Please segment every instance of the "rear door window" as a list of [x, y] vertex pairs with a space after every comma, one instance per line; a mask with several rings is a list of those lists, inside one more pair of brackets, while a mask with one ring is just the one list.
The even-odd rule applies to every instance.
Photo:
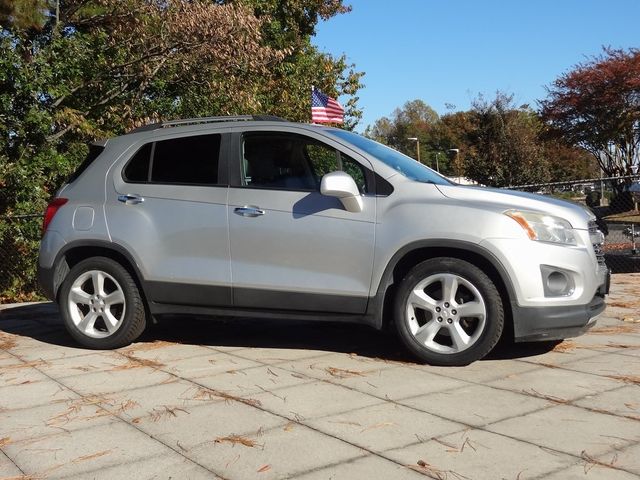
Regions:
[[149, 143], [140, 148], [124, 168], [123, 173], [123, 178], [126, 182], [192, 185], [218, 185], [218, 169], [221, 140], [221, 134], [210, 134], [176, 138]]

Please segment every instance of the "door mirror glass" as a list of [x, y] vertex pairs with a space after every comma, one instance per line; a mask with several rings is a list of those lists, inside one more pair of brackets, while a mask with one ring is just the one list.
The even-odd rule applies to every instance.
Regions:
[[363, 201], [358, 188], [354, 180], [348, 173], [341, 171], [336, 171], [326, 174], [322, 177], [320, 190], [323, 195], [338, 198], [342, 203], [345, 209], [350, 212], [357, 213], [362, 211], [363, 207]]

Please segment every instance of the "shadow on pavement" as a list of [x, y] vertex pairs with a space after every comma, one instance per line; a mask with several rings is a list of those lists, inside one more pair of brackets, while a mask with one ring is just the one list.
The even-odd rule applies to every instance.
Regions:
[[[353, 353], [360, 356], [412, 363], [416, 363], [392, 331], [379, 331], [363, 325], [329, 322], [321, 322], [232, 318], [228, 317], [208, 317], [173, 316], [162, 318], [158, 324], [150, 327], [138, 341], [143, 342], [162, 341], [197, 345], [254, 348], [305, 349], [344, 353]], [[21, 305], [0, 310], [0, 332], [29, 337], [42, 342], [72, 348], [79, 348], [66, 331], [56, 305], [51, 303]], [[485, 358], [490, 360], [524, 358], [549, 352], [558, 342], [515, 343], [506, 341], [501, 343]]]

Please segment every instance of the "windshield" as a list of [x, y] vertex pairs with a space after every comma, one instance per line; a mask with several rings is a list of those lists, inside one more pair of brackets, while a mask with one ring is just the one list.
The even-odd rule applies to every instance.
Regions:
[[419, 182], [443, 185], [451, 185], [453, 183], [438, 173], [413, 159], [393, 149], [355, 133], [343, 130], [331, 129], [328, 133], [347, 141], [374, 157], [408, 178]]

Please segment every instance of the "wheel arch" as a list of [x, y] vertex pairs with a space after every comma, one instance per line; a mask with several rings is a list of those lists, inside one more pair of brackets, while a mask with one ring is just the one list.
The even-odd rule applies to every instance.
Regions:
[[512, 335], [513, 322], [511, 304], [511, 300], [515, 298], [515, 291], [506, 269], [494, 255], [484, 248], [474, 243], [444, 239], [433, 239], [413, 242], [403, 247], [396, 252], [386, 266], [378, 286], [376, 294], [372, 299], [369, 305], [370, 315], [374, 317], [372, 324], [381, 330], [391, 325], [393, 305], [396, 287], [399, 283], [415, 265], [427, 259], [439, 257], [451, 257], [467, 261], [479, 267], [493, 281], [501, 295], [505, 311], [505, 335]]
[[135, 281], [146, 303], [147, 296], [144, 287], [143, 277], [134, 259], [125, 248], [117, 244], [111, 242], [95, 240], [86, 241], [80, 240], [68, 244], [59, 252], [55, 259], [52, 285], [54, 298], [58, 301], [58, 296], [61, 285], [71, 269], [80, 262], [88, 258], [95, 257], [105, 257], [116, 261], [125, 268]]

